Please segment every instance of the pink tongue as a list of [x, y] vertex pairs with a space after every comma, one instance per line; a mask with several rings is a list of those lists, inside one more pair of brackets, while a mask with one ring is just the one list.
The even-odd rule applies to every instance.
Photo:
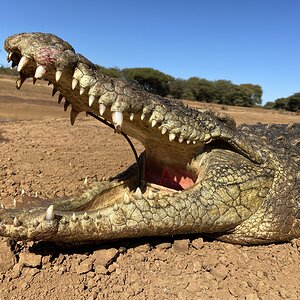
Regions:
[[170, 188], [177, 190], [183, 190], [193, 186], [195, 182], [195, 181], [187, 172], [183, 171], [184, 172], [180, 171], [174, 169], [170, 167], [164, 167], [161, 171], [155, 170], [158, 172], [153, 172], [153, 167], [151, 173], [146, 172], [146, 177], [145, 179], [150, 182], [153, 183]]

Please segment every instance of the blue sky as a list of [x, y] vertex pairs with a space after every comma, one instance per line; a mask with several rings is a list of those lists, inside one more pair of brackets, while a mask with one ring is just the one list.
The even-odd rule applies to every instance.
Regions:
[[[186, 79], [194, 75], [211, 80], [224, 79], [237, 83], [252, 83], [261, 85], [264, 91], [263, 102], [287, 96], [300, 91], [300, 0], [146, 0], [94, 0], [78, 1], [74, 0], [28, 1], [15, 0], [1, 2], [0, 35], [0, 44], [3, 45], [5, 37], [15, 33], [40, 31], [54, 33], [71, 43], [77, 52], [82, 54], [95, 63], [108, 67], [152, 67], [175, 77]], [[5, 50], [0, 51], [0, 64], [7, 66]]]

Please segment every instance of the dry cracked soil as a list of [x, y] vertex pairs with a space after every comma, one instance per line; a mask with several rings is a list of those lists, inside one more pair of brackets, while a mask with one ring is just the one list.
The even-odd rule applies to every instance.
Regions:
[[[12, 242], [4, 238], [0, 239], [0, 300], [21, 299], [205, 299], [300, 299], [300, 254], [300, 240], [294, 240], [288, 243], [259, 246], [246, 246], [234, 245], [208, 239], [200, 235], [188, 235], [161, 238], [157, 237], [116, 241], [111, 243], [69, 247], [42, 242]], [[108, 177], [123, 170], [134, 161], [133, 155], [123, 138], [90, 118], [80, 117], [72, 128], [61, 107], [55, 108], [49, 97], [42, 93], [35, 98], [30, 97], [36, 90], [25, 84], [25, 90], [28, 94], [13, 95], [12, 79], [2, 78], [0, 82], [0, 118], [10, 121], [0, 123], [0, 203], [7, 207], [13, 207], [15, 203], [26, 201], [27, 196], [50, 198], [74, 195], [85, 187], [85, 177], [89, 186], [104, 176]], [[276, 114], [267, 111], [225, 107], [226, 112], [233, 115], [239, 122], [255, 123], [259, 121], [280, 123], [299, 122], [299, 115], [291, 114]], [[37, 86], [50, 93], [46, 85]], [[142, 146], [136, 142], [138, 150], [142, 151]], [[225, 108], [213, 107], [220, 110]]]

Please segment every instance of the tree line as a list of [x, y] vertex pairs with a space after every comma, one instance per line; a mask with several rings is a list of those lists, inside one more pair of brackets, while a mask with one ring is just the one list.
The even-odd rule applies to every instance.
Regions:
[[[184, 99], [196, 101], [226, 105], [247, 106], [252, 106], [261, 105], [263, 91], [260, 85], [248, 83], [236, 85], [229, 80], [217, 80], [211, 81], [203, 78], [193, 77], [186, 79], [175, 78], [158, 70], [151, 68], [128, 68], [120, 69], [116, 67], [112, 68], [106, 68], [102, 66], [96, 65], [99, 70], [104, 74], [116, 78], [120, 78], [138, 85], [142, 87], [146, 91], [166, 97], [178, 99]], [[300, 111], [300, 93], [296, 93], [286, 98], [280, 98], [272, 102], [267, 102], [264, 107], [270, 109], [278, 109], [292, 111]], [[0, 74], [17, 75], [17, 70], [0, 66]]]
[[252, 106], [261, 104], [263, 92], [261, 86], [249, 83], [237, 85], [228, 80], [223, 80], [209, 81], [209, 80], [197, 77], [192, 77], [187, 80], [173, 77], [160, 71], [150, 68], [127, 68], [123, 69], [115, 68], [105, 68], [101, 66], [98, 66], [102, 73], [117, 78], [122, 78], [130, 82], [139, 83], [146, 91], [166, 97], [170, 97], [178, 99], [186, 99], [203, 102], [215, 103], [229, 105]]

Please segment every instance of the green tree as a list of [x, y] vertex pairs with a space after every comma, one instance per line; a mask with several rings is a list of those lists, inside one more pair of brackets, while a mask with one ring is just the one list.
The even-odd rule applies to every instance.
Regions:
[[167, 96], [169, 93], [169, 86], [171, 82], [175, 80], [174, 77], [171, 76], [157, 70], [150, 68], [127, 68], [122, 70], [125, 77], [128, 81], [135, 81], [142, 85], [146, 91], [163, 96]]

